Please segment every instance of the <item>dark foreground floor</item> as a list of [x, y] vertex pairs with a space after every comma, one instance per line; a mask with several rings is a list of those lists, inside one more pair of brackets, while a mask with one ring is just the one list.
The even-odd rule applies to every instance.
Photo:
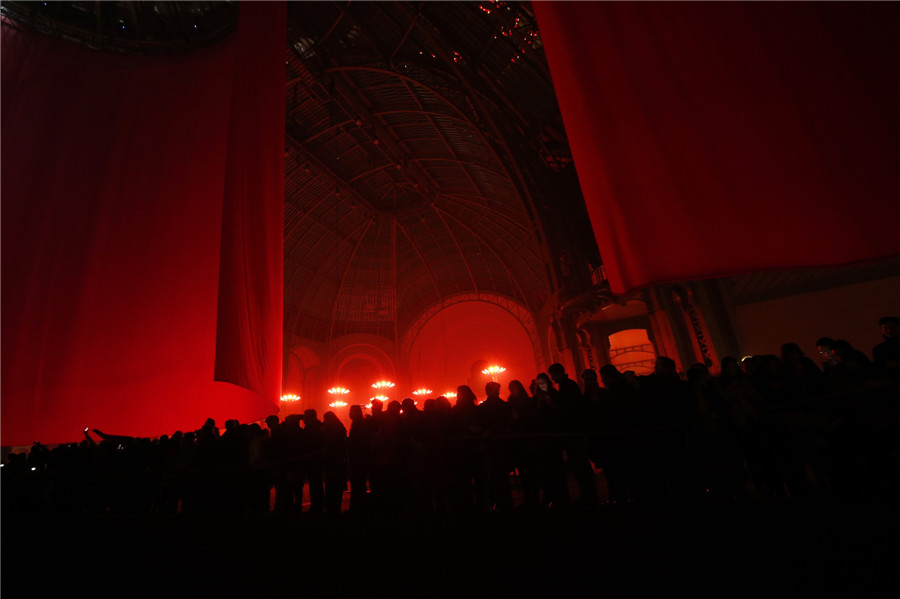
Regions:
[[742, 506], [603, 509], [591, 512], [397, 516], [359, 518], [347, 513], [335, 518], [278, 515], [201, 517], [45, 516], [4, 517], [2, 521], [2, 594], [3, 598], [80, 596], [111, 597], [383, 597], [542, 597], [783, 596], [900, 597], [900, 504], [895, 501], [750, 503]]

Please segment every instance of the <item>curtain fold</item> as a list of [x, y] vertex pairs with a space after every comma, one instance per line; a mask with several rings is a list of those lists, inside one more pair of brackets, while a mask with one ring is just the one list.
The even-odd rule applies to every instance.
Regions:
[[[129, 56], [100, 52], [50, 38], [4, 20], [2, 24], [2, 240], [2, 397], [0, 404], [2, 445], [78, 441], [85, 426], [126, 435], [154, 435], [198, 428], [206, 418], [253, 420], [274, 412], [281, 372], [280, 295], [272, 300], [280, 324], [274, 333], [270, 320], [259, 324], [266, 352], [277, 357], [248, 367], [259, 372], [247, 388], [214, 381], [220, 297], [220, 269], [235, 265], [222, 257], [248, 235], [267, 257], [247, 264], [249, 269], [267, 266], [253, 277], [267, 277], [266, 300], [281, 280], [280, 223], [276, 242], [267, 238], [275, 211], [280, 219], [282, 139], [269, 131], [284, 119], [282, 109], [260, 137], [240, 139], [265, 157], [251, 163], [234, 161], [235, 110], [269, 111], [283, 95], [283, 83], [267, 79], [257, 92], [259, 104], [238, 98], [241, 85], [248, 83], [247, 69], [238, 67], [242, 53], [283, 64], [284, 3], [252, 3], [242, 6], [238, 33], [216, 44], [178, 56]], [[278, 52], [263, 56], [252, 37], [240, 34], [252, 20], [282, 42]], [[236, 212], [227, 196], [245, 192], [239, 203], [265, 203], [265, 226], [240, 221], [253, 209]], [[270, 177], [277, 152], [277, 182], [235, 192], [234, 177]]]
[[721, 276], [768, 269], [846, 265], [900, 255], [897, 200], [900, 190], [900, 37], [895, 35], [900, 9], [895, 3], [796, 3], [534, 2], [534, 8], [583, 192], [612, 290], [619, 294], [651, 284]]

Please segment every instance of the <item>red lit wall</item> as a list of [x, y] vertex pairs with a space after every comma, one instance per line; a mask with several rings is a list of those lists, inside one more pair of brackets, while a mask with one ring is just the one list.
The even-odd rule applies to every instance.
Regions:
[[503, 398], [508, 395], [506, 387], [510, 380], [518, 379], [526, 386], [545, 365], [538, 367], [535, 360], [532, 341], [519, 321], [504, 309], [486, 302], [463, 302], [445, 308], [426, 323], [412, 345], [409, 366], [410, 383], [414, 386], [427, 386], [439, 394], [463, 384], [471, 385], [478, 398], [484, 398], [484, 385], [490, 378], [479, 373], [473, 376], [473, 366], [476, 362], [497, 363], [508, 369], [497, 378], [503, 386]]
[[872, 348], [883, 340], [878, 321], [882, 316], [897, 316], [900, 297], [900, 276], [880, 279], [813, 292], [735, 306], [734, 322], [742, 341], [741, 345], [745, 354], [779, 354], [781, 343], [796, 342], [809, 357], [820, 363], [815, 341], [822, 337], [846, 340], [870, 357]]

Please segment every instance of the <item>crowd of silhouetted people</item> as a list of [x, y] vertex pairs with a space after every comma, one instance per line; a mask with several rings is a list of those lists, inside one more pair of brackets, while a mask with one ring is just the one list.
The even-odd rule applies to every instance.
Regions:
[[271, 511], [300, 514], [453, 512], [584, 509], [612, 506], [758, 501], [821, 496], [852, 497], [900, 496], [900, 320], [887, 318], [881, 320], [885, 341], [873, 349], [872, 360], [845, 341], [822, 338], [816, 342], [822, 361], [817, 363], [792, 342], [781, 346], [781, 354], [723, 359], [714, 377], [706, 364], [695, 364], [680, 374], [671, 358], [657, 357], [653, 373], [642, 376], [607, 365], [572, 379], [561, 364], [553, 364], [526, 385], [513, 379], [504, 390], [498, 382], [487, 383], [482, 399], [468, 386], [460, 386], [454, 403], [442, 396], [423, 401], [373, 401], [370, 414], [361, 406], [350, 406], [348, 424], [329, 410], [320, 420], [315, 410], [257, 423], [225, 422], [222, 431], [211, 418], [200, 429], [149, 439], [85, 430], [82, 442], [50, 447], [37, 443], [26, 453], [10, 453], [2, 468], [2, 504], [6, 513], [31, 512], [151, 514], [202, 513], [262, 514]]

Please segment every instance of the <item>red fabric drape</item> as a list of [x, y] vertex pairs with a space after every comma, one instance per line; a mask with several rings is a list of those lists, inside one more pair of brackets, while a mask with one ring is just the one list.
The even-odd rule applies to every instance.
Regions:
[[844, 265], [900, 255], [898, 228], [900, 188], [900, 38], [900, 5], [893, 3], [780, 3], [534, 2], [534, 8], [585, 199], [613, 292], [620, 293], [653, 283], [720, 276], [777, 268]]
[[[152, 435], [198, 428], [206, 418], [252, 420], [274, 412], [280, 385], [281, 317], [281, 275], [283, 120], [283, 67], [285, 8], [282, 2], [242, 4], [238, 32], [218, 44], [180, 56], [142, 57], [99, 52], [43, 36], [4, 20], [2, 28], [2, 404], [2, 445], [78, 440], [85, 425], [115, 434]], [[245, 337], [217, 337], [217, 331], [253, 329], [251, 351], [233, 345]], [[219, 362], [232, 364], [232, 372], [219, 372], [219, 377], [245, 386], [213, 381]], [[250, 132], [241, 119], [251, 115], [255, 128]], [[253, 364], [221, 358], [235, 354]], [[242, 269], [236, 282], [231, 270]]]

